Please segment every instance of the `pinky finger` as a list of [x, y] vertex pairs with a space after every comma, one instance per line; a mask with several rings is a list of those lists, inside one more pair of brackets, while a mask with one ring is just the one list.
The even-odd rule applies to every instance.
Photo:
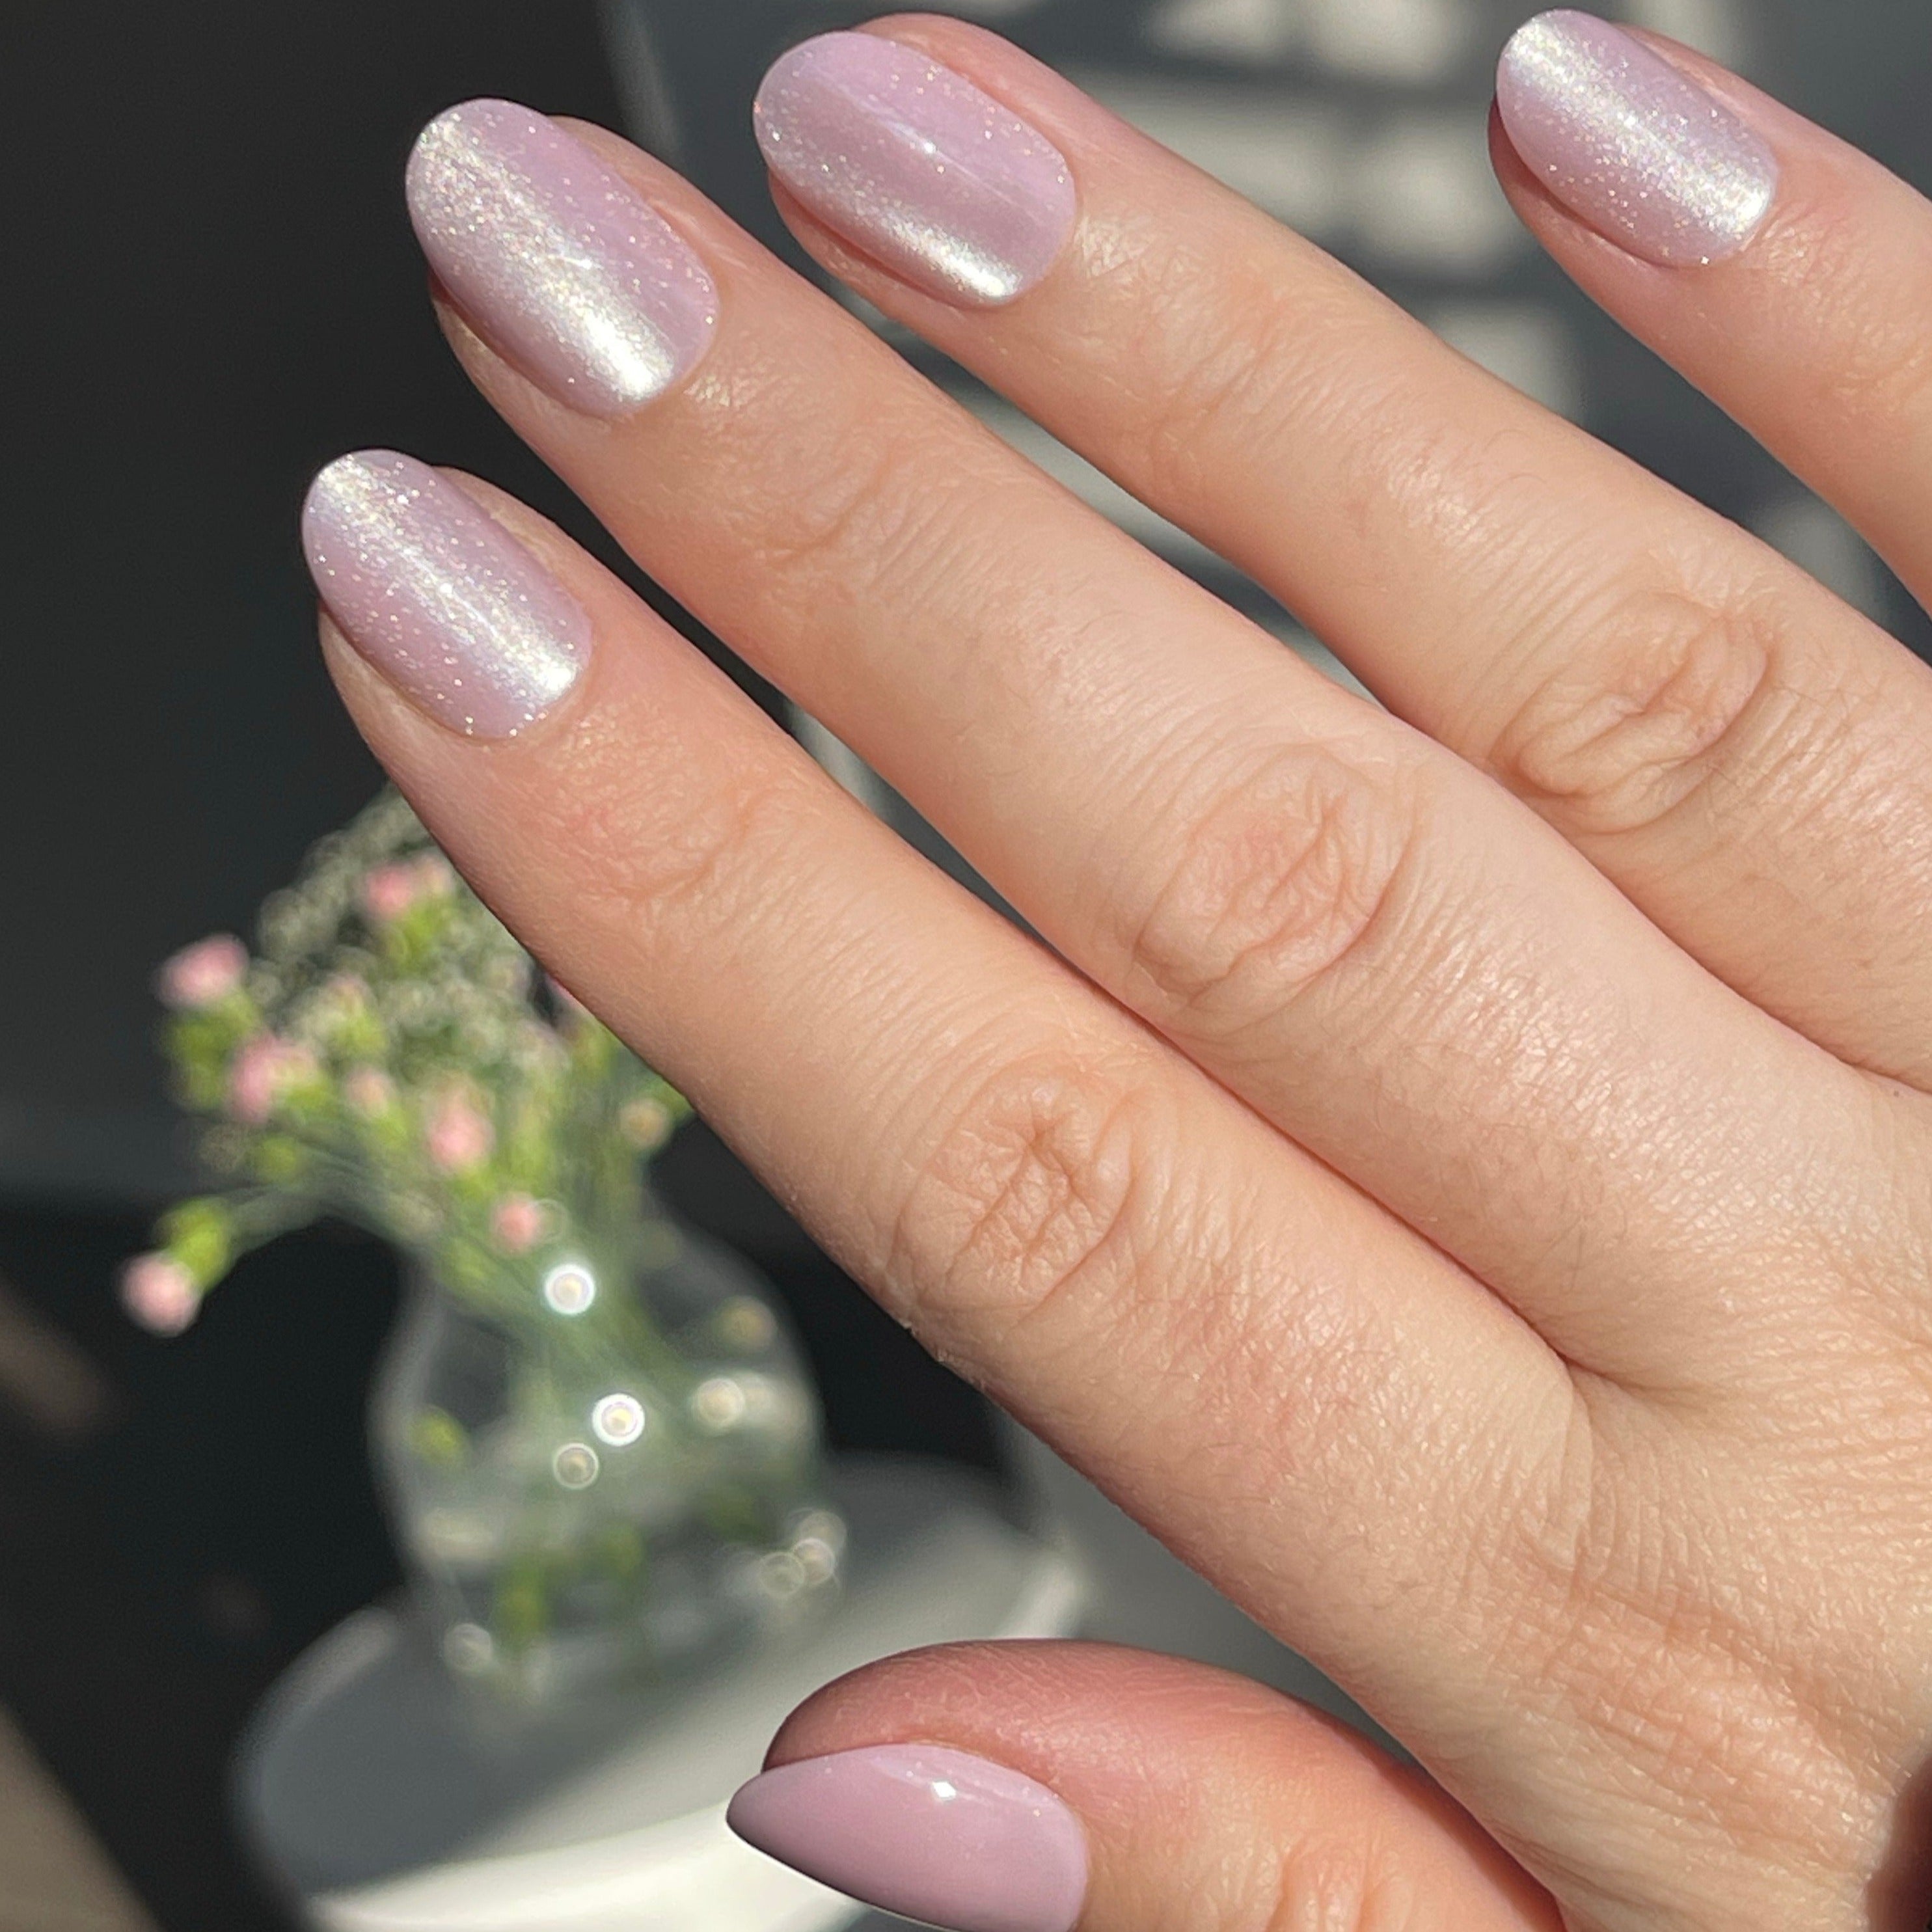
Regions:
[[909, 1654], [865, 1669], [821, 1691], [791, 1718], [774, 1744], [765, 1772], [739, 1792], [729, 1816], [740, 1835], [782, 1862], [880, 1908], [958, 1932], [1267, 1932], [1306, 1925], [1330, 1932], [1561, 1932], [1550, 1898], [1436, 1789], [1333, 1720], [1245, 1678], [1164, 1656], [1096, 1645], [1053, 1642], [970, 1646]]

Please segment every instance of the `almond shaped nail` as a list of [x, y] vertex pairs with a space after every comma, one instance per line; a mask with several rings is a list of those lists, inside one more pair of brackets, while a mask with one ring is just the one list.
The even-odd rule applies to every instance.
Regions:
[[1510, 40], [1498, 65], [1497, 104], [1504, 128], [1519, 155], [1553, 196], [1607, 238], [1648, 262], [1672, 267], [1707, 265], [1738, 252], [1762, 226], [1775, 196], [1779, 172], [1775, 156], [1763, 140], [1713, 95], [1631, 34], [1585, 13], [1561, 9], [1532, 18]]
[[760, 145], [771, 170], [817, 219], [927, 293], [972, 307], [1009, 303], [1042, 279], [1061, 253], [1075, 226], [1078, 196], [1064, 156], [1040, 133], [964, 78], [908, 46], [874, 34], [835, 32], [804, 42], [776, 62], [760, 89], [754, 116]]
[[727, 1814], [731, 1828], [757, 1848], [826, 1884], [880, 1909], [957, 1932], [1070, 1932], [1079, 1918], [1088, 1885], [1088, 1861], [1084, 1831], [1072, 1812], [1052, 1791], [1010, 1768], [946, 1747], [912, 1744], [862, 1749], [795, 1762], [763, 1774], [740, 1790]]
[[524, 545], [464, 490], [413, 458], [374, 450], [345, 457], [327, 466], [314, 481], [303, 509], [302, 537], [308, 565], [325, 604], [346, 638], [368, 662], [430, 716], [463, 734], [483, 739], [513, 738], [552, 711], [574, 686], [590, 657], [592, 628], [587, 613]]
[[479, 99], [448, 110], [424, 129], [409, 160], [406, 184], [411, 220], [433, 271], [479, 334], [555, 399], [591, 416], [614, 418], [645, 405], [674, 386], [701, 359], [717, 326], [717, 290], [696, 253], [634, 190], [582, 142], [534, 110], [502, 100]]

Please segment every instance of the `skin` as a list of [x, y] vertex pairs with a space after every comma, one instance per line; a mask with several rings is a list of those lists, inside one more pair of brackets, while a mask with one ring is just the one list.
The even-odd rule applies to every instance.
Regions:
[[[466, 874], [548, 966], [692, 1096], [828, 1246], [937, 1353], [1024, 1419], [1253, 1615], [1327, 1669], [1417, 1754], [1432, 1785], [1272, 1693], [1186, 1664], [1080, 1645], [977, 1648], [898, 1658], [827, 1689], [787, 1726], [771, 1761], [919, 1738], [978, 1751], [1052, 1785], [1086, 1822], [1096, 1870], [1083, 1932], [1918, 1930], [1932, 1890], [1932, 672], [1768, 549], [1464, 362], [1353, 277], [994, 37], [952, 21], [881, 22], [1008, 103], [1070, 158], [1082, 225], [1046, 281], [1006, 310], [965, 311], [915, 292], [787, 206], [801, 240], [831, 268], [1281, 596], [1388, 706], [1346, 695], [1041, 477], [669, 172], [605, 132], [579, 128], [698, 248], [721, 292], [716, 344], [676, 393], [616, 424], [572, 415], [499, 360], [446, 302], [450, 341], [482, 391], [652, 575], [910, 797], [1025, 916], [1052, 950], [1002, 922], [864, 815], [714, 670], [567, 538], [484, 484], [458, 479], [552, 567], [594, 620], [592, 665], [558, 712], [512, 742], [464, 741], [412, 710], [324, 622], [330, 664], [368, 739]], [[1636, 262], [1549, 202], [1496, 133], [1498, 172], [1526, 223], [1584, 286], [1845, 512], [1922, 597], [1932, 588], [1932, 208], [1864, 156], [1663, 43], [1776, 148], [1784, 184], [1768, 224], [1738, 256], [1690, 273]]]

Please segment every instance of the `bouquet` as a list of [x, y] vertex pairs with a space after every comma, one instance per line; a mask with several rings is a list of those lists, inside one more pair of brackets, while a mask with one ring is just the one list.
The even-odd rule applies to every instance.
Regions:
[[123, 1270], [122, 1298], [133, 1317], [158, 1334], [180, 1333], [239, 1256], [285, 1231], [327, 1214], [347, 1218], [420, 1255], [451, 1290], [500, 1322], [529, 1316], [532, 1264], [551, 1300], [592, 1291], [571, 1275], [574, 1222], [621, 1217], [638, 1196], [643, 1160], [661, 1148], [688, 1110], [681, 1097], [563, 989], [538, 974], [530, 958], [457, 875], [400, 796], [391, 790], [313, 851], [296, 884], [265, 904], [255, 952], [228, 934], [201, 940], [164, 963], [157, 988], [170, 1013], [164, 1041], [179, 1100], [205, 1122], [201, 1151], [224, 1187], [176, 1205], [159, 1222], [158, 1244]]

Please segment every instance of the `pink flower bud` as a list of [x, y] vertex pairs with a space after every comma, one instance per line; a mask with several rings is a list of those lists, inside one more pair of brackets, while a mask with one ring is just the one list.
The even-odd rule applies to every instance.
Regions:
[[363, 878], [360, 898], [365, 915], [375, 924], [388, 924], [406, 914], [422, 895], [422, 883], [416, 867], [407, 863], [394, 862], [374, 868]]
[[643, 1152], [655, 1152], [667, 1142], [675, 1124], [670, 1110], [658, 1100], [646, 1099], [630, 1102], [622, 1109], [619, 1118], [619, 1129], [632, 1145]]
[[542, 1204], [526, 1194], [512, 1194], [500, 1202], [493, 1213], [491, 1226], [496, 1244], [505, 1252], [515, 1256], [527, 1253], [543, 1236], [548, 1217]]
[[395, 1088], [389, 1076], [376, 1066], [362, 1066], [352, 1069], [344, 1078], [343, 1088], [344, 1098], [352, 1111], [366, 1118], [372, 1118], [386, 1111], [395, 1099]]
[[472, 1170], [487, 1160], [494, 1145], [494, 1133], [490, 1122], [470, 1100], [460, 1094], [451, 1094], [440, 1103], [428, 1126], [424, 1143], [432, 1164], [442, 1172], [454, 1174]]
[[369, 983], [359, 974], [344, 972], [332, 975], [322, 988], [326, 1004], [332, 1013], [342, 1017], [358, 1015], [369, 1006], [370, 998]]
[[124, 1308], [134, 1320], [156, 1335], [178, 1335], [191, 1324], [197, 1313], [201, 1298], [199, 1287], [189, 1270], [174, 1257], [164, 1252], [152, 1252], [138, 1256], [125, 1265], [120, 1278], [120, 1295]]
[[416, 860], [413, 868], [418, 897], [429, 898], [442, 896], [454, 891], [458, 881], [455, 872], [440, 852], [430, 852]]
[[293, 1082], [316, 1072], [317, 1064], [310, 1050], [270, 1034], [260, 1034], [245, 1043], [236, 1056], [229, 1071], [227, 1104], [230, 1112], [244, 1124], [260, 1126], [269, 1120], [280, 1099]]
[[163, 1003], [180, 1010], [198, 1010], [212, 1006], [241, 987], [248, 965], [248, 954], [241, 940], [224, 933], [206, 938], [178, 952], [163, 964], [158, 976], [157, 989]]

